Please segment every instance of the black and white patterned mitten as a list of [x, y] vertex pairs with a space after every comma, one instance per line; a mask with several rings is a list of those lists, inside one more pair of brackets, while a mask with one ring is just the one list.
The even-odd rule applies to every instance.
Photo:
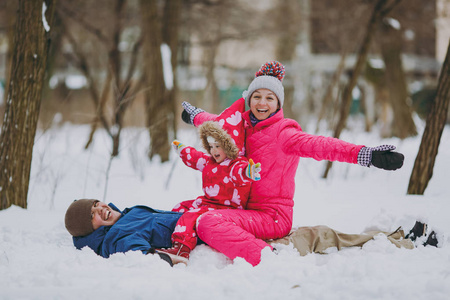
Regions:
[[386, 170], [395, 170], [401, 168], [403, 164], [404, 159], [404, 155], [398, 152], [392, 151], [396, 149], [396, 147], [392, 145], [383, 145], [375, 147], [363, 147], [358, 154], [357, 161], [359, 165], [370, 167], [372, 165], [378, 168]]
[[182, 119], [185, 123], [193, 125], [194, 119], [196, 115], [202, 112], [204, 112], [205, 111], [201, 109], [196, 107], [185, 101], [181, 103], [184, 109], [182, 113]]

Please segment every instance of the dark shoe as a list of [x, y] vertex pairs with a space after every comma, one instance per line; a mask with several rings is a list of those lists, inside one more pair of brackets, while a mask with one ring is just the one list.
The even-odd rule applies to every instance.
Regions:
[[172, 267], [173, 267], [173, 263], [169, 255], [164, 253], [157, 253], [161, 259], [165, 261]]
[[435, 231], [432, 231], [429, 235], [427, 240], [426, 241], [423, 245], [425, 246], [429, 245], [432, 246], [437, 247], [438, 243], [438, 242]]
[[427, 224], [417, 221], [416, 221], [415, 225], [405, 237], [407, 239], [414, 241], [418, 238], [424, 236], [426, 233], [427, 228]]
[[148, 254], [158, 254], [159, 258], [165, 261], [172, 267], [173, 267], [173, 263], [169, 255], [168, 255], [164, 253], [158, 253], [154, 248], [150, 248], [147, 253]]
[[156, 249], [156, 251], [159, 255], [159, 253], [168, 255], [171, 259], [172, 263], [175, 264], [182, 263], [187, 264], [187, 263], [189, 259], [191, 249], [186, 246], [186, 245], [176, 242], [175, 242], [172, 248], [166, 249]]

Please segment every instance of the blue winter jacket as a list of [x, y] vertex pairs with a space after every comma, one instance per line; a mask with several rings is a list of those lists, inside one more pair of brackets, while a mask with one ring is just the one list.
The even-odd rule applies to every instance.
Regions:
[[76, 248], [80, 249], [87, 246], [96, 252], [97, 254], [106, 258], [112, 254], [118, 252], [126, 252], [130, 250], [141, 250], [145, 255], [150, 248], [167, 248], [172, 246], [171, 237], [179, 217], [183, 214], [174, 212], [158, 210], [145, 206], [136, 206], [128, 208], [121, 212], [113, 203], [107, 204], [113, 209], [123, 214], [118, 221], [112, 226], [102, 226], [89, 235], [80, 237], [73, 237], [73, 241]]

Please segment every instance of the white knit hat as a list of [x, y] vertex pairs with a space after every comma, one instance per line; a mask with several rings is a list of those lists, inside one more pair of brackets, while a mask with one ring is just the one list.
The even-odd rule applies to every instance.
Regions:
[[284, 88], [282, 84], [283, 79], [285, 74], [285, 68], [280, 62], [274, 61], [269, 61], [261, 66], [261, 67], [255, 74], [255, 79], [251, 83], [246, 91], [243, 92], [243, 98], [245, 98], [247, 104], [250, 105], [249, 100], [254, 91], [262, 88], [271, 90], [277, 97], [279, 101], [281, 108], [284, 103]]

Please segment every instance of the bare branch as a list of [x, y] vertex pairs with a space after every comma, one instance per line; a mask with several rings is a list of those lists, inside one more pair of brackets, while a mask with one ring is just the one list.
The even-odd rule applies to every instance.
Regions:
[[[94, 135], [97, 128], [98, 123], [99, 119], [101, 122], [101, 116], [104, 116], [104, 108], [106, 104], [109, 94], [112, 79], [112, 75], [111, 72], [108, 72], [108, 76], [105, 82], [99, 103], [97, 105], [96, 116], [91, 125], [91, 131], [89, 135], [88, 141], [85, 146], [85, 150], [89, 147], [93, 140]], [[105, 128], [110, 136], [112, 137], [112, 133], [109, 131], [109, 127]], [[103, 121], [102, 124], [106, 124]], [[105, 121], [106, 123], [106, 118]]]
[[98, 28], [96, 28], [92, 25], [87, 22], [82, 17], [78, 15], [78, 13], [71, 9], [65, 6], [63, 2], [60, 2], [61, 4], [57, 6], [57, 12], [75, 21], [76, 22], [89, 32], [94, 35], [102, 42], [105, 44], [109, 44], [109, 41]]
[[126, 76], [124, 82], [126, 85], [130, 82], [133, 75], [136, 69], [137, 65], [137, 60], [140, 48], [141, 48], [143, 41], [143, 39], [142, 34], [141, 36], [138, 41], [137, 41], [133, 47], [132, 53], [131, 55], [131, 59], [128, 71]]
[[391, 10], [401, 2], [401, 0], [394, 0], [392, 4], [388, 5], [383, 9], [381, 10], [380, 15], [382, 18], [386, 16]]
[[[78, 66], [81, 71], [86, 78], [88, 82], [88, 88], [90, 92], [93, 101], [97, 108], [101, 105], [100, 104], [100, 100], [95, 87], [95, 81], [92, 76], [88, 65], [86, 56], [78, 49], [76, 41], [69, 31], [66, 31], [66, 35], [74, 51], [74, 54], [77, 58], [79, 63]], [[98, 117], [104, 126], [106, 131], [107, 131], [108, 135], [112, 136], [109, 126], [108, 122], [105, 117], [103, 111], [100, 111], [97, 109], [97, 113], [99, 113]]]
[[122, 14], [123, 8], [125, 1], [123, 0], [117, 0], [116, 5], [114, 20], [114, 24], [113, 25], [114, 29], [112, 37], [112, 43], [111, 48], [108, 54], [110, 66], [112, 67], [113, 72], [115, 81], [118, 88], [120, 90], [122, 89], [121, 76], [121, 54], [119, 50], [120, 36], [122, 29]]

